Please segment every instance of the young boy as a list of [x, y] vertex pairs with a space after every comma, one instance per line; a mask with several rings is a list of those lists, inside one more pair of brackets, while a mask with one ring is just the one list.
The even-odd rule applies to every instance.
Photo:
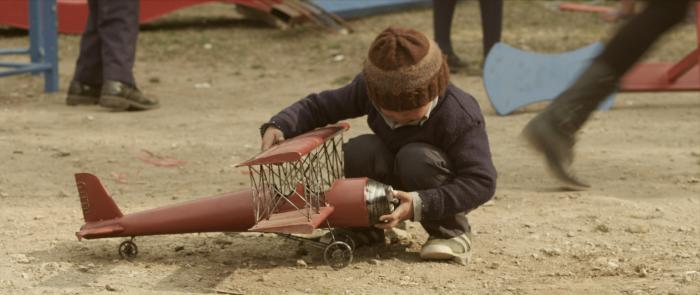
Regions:
[[263, 150], [284, 140], [314, 129], [346, 119], [367, 115], [367, 123], [374, 133], [351, 138], [344, 146], [345, 172], [346, 177], [368, 177], [393, 186], [400, 204], [393, 213], [379, 218], [385, 223], [374, 225], [379, 229], [389, 229], [405, 219], [420, 222], [430, 236], [420, 252], [423, 259], [453, 259], [463, 264], [469, 261], [471, 248], [470, 227], [465, 214], [491, 199], [495, 191], [496, 172], [492, 162], [483, 116], [475, 99], [449, 82], [449, 71], [445, 57], [435, 43], [419, 32], [411, 29], [390, 27], [379, 34], [371, 45], [361, 73], [349, 84], [341, 88], [310, 95], [284, 109], [261, 127]]

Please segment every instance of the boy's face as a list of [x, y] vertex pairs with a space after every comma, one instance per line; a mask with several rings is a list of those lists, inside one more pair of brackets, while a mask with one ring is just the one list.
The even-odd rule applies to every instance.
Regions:
[[386, 118], [392, 121], [397, 124], [404, 125], [416, 124], [427, 114], [431, 107], [431, 102], [424, 105], [415, 109], [408, 110], [402, 111], [395, 111], [387, 110], [383, 108], [379, 107], [379, 109]]

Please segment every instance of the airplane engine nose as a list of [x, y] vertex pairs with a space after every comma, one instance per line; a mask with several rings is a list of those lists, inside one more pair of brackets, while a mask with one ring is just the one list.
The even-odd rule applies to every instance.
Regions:
[[379, 223], [379, 217], [393, 212], [395, 199], [393, 195], [393, 188], [390, 186], [368, 178], [365, 187], [365, 203], [367, 208], [370, 225], [373, 225]]
[[325, 194], [325, 198], [326, 202], [334, 207], [334, 212], [327, 218], [332, 227], [369, 227], [379, 222], [379, 217], [392, 212], [394, 208], [394, 199], [391, 186], [384, 184], [368, 178], [348, 178], [336, 180], [331, 187]]

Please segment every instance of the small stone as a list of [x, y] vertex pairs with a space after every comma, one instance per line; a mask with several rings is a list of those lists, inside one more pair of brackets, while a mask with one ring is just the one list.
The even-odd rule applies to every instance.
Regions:
[[108, 284], [106, 285], [105, 286], [105, 290], [112, 292], [117, 291], [119, 290], [114, 287]]
[[603, 224], [598, 224], [595, 228], [596, 231], [606, 233], [610, 232], [610, 228], [607, 225]]
[[207, 50], [209, 50], [213, 48], [213, 45], [209, 43], [205, 43], [204, 45], [203, 43], [203, 48]]
[[532, 223], [526, 223], [522, 225], [524, 226], [523, 227], [529, 228], [533, 228], [536, 226]]
[[380, 265], [381, 263], [381, 261], [377, 259], [370, 259], [368, 262], [369, 264], [374, 265]]
[[298, 259], [296, 262], [296, 266], [300, 268], [305, 268], [309, 265], [302, 259]]
[[411, 240], [411, 236], [407, 231], [400, 229], [396, 228], [392, 228], [386, 232], [387, 237], [392, 244], [403, 243], [410, 242]]
[[560, 249], [556, 248], [544, 248], [539, 250], [548, 256], [559, 256], [563, 253], [562, 252]]
[[92, 121], [96, 118], [92, 115], [87, 115], [85, 118], [89, 121]]
[[574, 237], [577, 235], [573, 232], [567, 232], [566, 236], [569, 237]]
[[604, 257], [600, 257], [594, 260], [594, 264], [598, 266], [606, 266], [608, 261], [608, 259]]
[[62, 190], [61, 190], [57, 193], [57, 197], [60, 198], [67, 198], [71, 196], [66, 192], [67, 191]]
[[642, 264], [640, 265], [635, 266], [635, 271], [639, 276], [640, 277], [647, 277], [648, 275], [648, 270], [646, 265]]
[[180, 245], [181, 246], [176, 246], [174, 249], [175, 252], [178, 252], [184, 250], [185, 248], [184, 246]]
[[71, 153], [66, 151], [62, 151], [58, 150], [60, 151], [55, 152], [52, 156], [57, 158], [66, 157], [70, 156], [71, 154]]
[[207, 83], [208, 82], [204, 82], [202, 83], [197, 83], [193, 86], [197, 89], [206, 89], [211, 88], [211, 84]]
[[639, 224], [634, 224], [636, 225], [631, 225], [626, 228], [626, 231], [630, 233], [647, 233], [649, 232], [649, 228], [647, 225]]
[[17, 263], [22, 264], [28, 264], [32, 261], [24, 254], [13, 254], [9, 256]]
[[161, 82], [161, 81], [159, 77], [150, 77], [148, 81], [151, 83], [156, 84]]
[[1, 192], [0, 190], [0, 198], [8, 198], [9, 196], [9, 194], [5, 192]]
[[694, 231], [694, 228], [685, 226], [681, 226], [678, 230], [680, 232], [690, 232]]
[[341, 54], [337, 54], [333, 56], [333, 61], [335, 62], [339, 62], [344, 60], [345, 58], [345, 56]]

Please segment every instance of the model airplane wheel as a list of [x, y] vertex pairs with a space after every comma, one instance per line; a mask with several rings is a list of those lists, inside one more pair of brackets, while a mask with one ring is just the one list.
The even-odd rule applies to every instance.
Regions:
[[353, 258], [353, 251], [350, 245], [345, 242], [341, 241], [335, 241], [327, 246], [324, 251], [324, 259], [326, 263], [330, 266], [335, 269], [339, 269], [343, 268], [347, 266], [352, 262]]
[[344, 242], [350, 246], [352, 250], [356, 249], [357, 244], [356, 243], [355, 239], [353, 237], [354, 233], [348, 230], [340, 229], [339, 230], [335, 230], [333, 231], [333, 235], [332, 237], [336, 240], [334, 241], [339, 241]]
[[119, 246], [119, 254], [121, 258], [129, 260], [134, 258], [137, 256], [138, 252], [138, 247], [133, 241], [129, 240], [122, 242]]

